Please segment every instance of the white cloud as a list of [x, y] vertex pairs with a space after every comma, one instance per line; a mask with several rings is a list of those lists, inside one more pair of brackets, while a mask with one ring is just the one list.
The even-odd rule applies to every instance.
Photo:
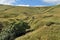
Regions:
[[[13, 3], [17, 2], [15, 1], [17, 0], [0, 0], [0, 4], [9, 5], [14, 5]], [[15, 5], [17, 6], [31, 6], [29, 5], [24, 5], [18, 4], [20, 5]]]
[[37, 5], [34, 7], [43, 7], [48, 5]]
[[34, 6], [30, 6], [33, 7], [44, 7], [48, 5], [36, 5]]
[[55, 4], [60, 4], [60, 0], [43, 0], [43, 2]]
[[26, 5], [20, 4], [15, 6], [27, 6], [27, 7], [31, 5]]
[[43, 7], [48, 5], [37, 5], [33, 6], [29, 5], [20, 4], [15, 6], [21, 6], [32, 7]]
[[16, 0], [0, 0], [0, 4], [11, 5], [12, 5], [12, 3], [16, 2]]

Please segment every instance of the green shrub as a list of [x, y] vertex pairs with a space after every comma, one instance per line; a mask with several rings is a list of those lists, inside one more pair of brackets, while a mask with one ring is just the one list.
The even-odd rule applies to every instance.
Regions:
[[31, 28], [27, 25], [29, 24], [22, 21], [16, 21], [18, 22], [14, 22], [9, 25], [9, 26], [2, 30], [2, 32], [0, 34], [0, 40], [12, 40], [17, 37], [19, 36], [17, 35], [23, 35], [20, 33], [23, 33], [27, 31], [25, 30]]
[[2, 29], [4, 27], [2, 22], [0, 22], [0, 33]]

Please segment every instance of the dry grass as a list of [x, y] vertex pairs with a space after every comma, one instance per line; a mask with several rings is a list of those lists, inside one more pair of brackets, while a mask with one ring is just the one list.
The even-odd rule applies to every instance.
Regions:
[[[21, 7], [7, 6], [0, 6], [0, 21], [4, 23], [4, 21], [12, 22], [13, 21], [17, 21], [21, 19], [22, 20], [28, 23], [30, 26], [31, 27], [30, 30], [35, 30], [35, 31], [27, 33], [27, 34], [17, 38], [14, 40], [60, 40], [60, 30], [59, 32], [60, 28], [60, 5], [56, 5], [58, 6], [44, 7]], [[49, 26], [46, 25], [51, 23], [51, 22], [55, 23]]]

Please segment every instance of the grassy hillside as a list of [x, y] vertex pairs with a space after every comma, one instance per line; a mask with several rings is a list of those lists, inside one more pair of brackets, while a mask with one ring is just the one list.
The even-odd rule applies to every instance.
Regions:
[[[57, 6], [49, 6], [49, 7], [19, 7], [19, 6], [7, 6], [7, 5], [0, 5], [0, 40], [60, 40], [60, 5], [57, 5]], [[13, 36], [10, 36], [11, 34], [13, 34]], [[20, 21], [24, 21], [20, 23]], [[7, 36], [6, 34], [8, 34]], [[3, 38], [5, 38], [3, 39]], [[1, 36], [2, 35], [2, 36]], [[14, 36], [15, 36], [15, 37]], [[13, 37], [14, 37], [14, 38]]]

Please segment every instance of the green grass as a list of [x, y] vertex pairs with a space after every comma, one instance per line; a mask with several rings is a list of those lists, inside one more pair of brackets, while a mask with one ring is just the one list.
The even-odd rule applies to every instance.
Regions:
[[[26, 30], [32, 30], [34, 31], [28, 32], [24, 35], [20, 36], [14, 39], [17, 40], [60, 40], [60, 5], [53, 6], [43, 7], [26, 7], [12, 6], [4, 5], [0, 5], [0, 26], [1, 24], [0, 28], [1, 26], [0, 32], [3, 32], [1, 31], [7, 27], [7, 29], [10, 25], [10, 23], [15, 22], [17, 22], [21, 20], [27, 23], [28, 23], [28, 24], [30, 27], [31, 28]], [[1, 37], [1, 36], [0, 35], [0, 37]]]

